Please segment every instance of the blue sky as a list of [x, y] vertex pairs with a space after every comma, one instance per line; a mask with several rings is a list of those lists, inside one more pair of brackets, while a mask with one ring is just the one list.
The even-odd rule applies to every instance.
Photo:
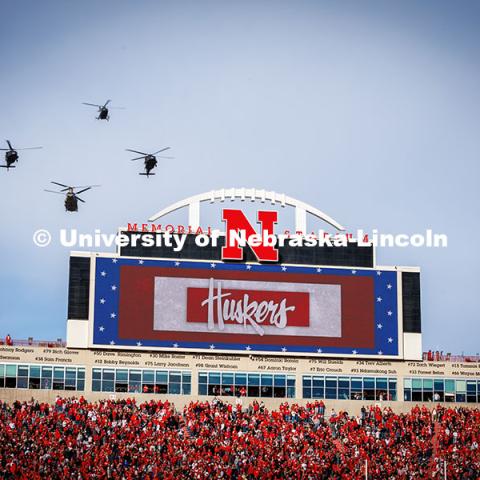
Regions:
[[[393, 233], [415, 233], [429, 228], [449, 235], [448, 249], [384, 249], [377, 252], [379, 265], [419, 265], [422, 269], [422, 296], [424, 347], [459, 353], [480, 351], [478, 253], [475, 238], [479, 236], [480, 89], [480, 6], [479, 2], [405, 1], [400, 2], [352, 1], [135, 1], [71, 2], [1, 1], [0, 139], [8, 138], [19, 146], [44, 145], [44, 150], [23, 153], [16, 171], [0, 172], [1, 263], [0, 274], [0, 330], [15, 337], [65, 337], [68, 266], [68, 250], [57, 244], [42, 250], [32, 244], [32, 233], [40, 227], [53, 231], [73, 227], [87, 233], [98, 227], [109, 233], [130, 221], [142, 221], [165, 206], [189, 195], [223, 187], [258, 187], [283, 192], [320, 208], [351, 230], [359, 227]], [[66, 215], [60, 197], [42, 192], [50, 180], [81, 185], [98, 182], [103, 187], [86, 193], [79, 214]], [[153, 150], [169, 145], [175, 158], [161, 163], [154, 178], [148, 180], [137, 175], [140, 165], [130, 162], [125, 148]], [[109, 98], [127, 110], [113, 111], [110, 123], [94, 121], [94, 112], [80, 102], [99, 103]], [[214, 213], [204, 221], [218, 222]]]

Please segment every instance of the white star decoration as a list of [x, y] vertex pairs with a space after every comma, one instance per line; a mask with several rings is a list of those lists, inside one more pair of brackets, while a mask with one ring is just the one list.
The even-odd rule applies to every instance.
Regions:
[[251, 349], [251, 348], [248, 344], [246, 347], [247, 352], [248, 351], [252, 350]]
[[387, 313], [388, 316], [392, 316], [393, 313], [390, 309]]
[[115, 343], [112, 339], [110, 342], [110, 345], [115, 345]]
[[102, 271], [101, 274], [102, 277], [104, 277], [108, 274], [104, 271]]
[[142, 265], [144, 264], [144, 260], [139, 260], [139, 264]]
[[321, 273], [322, 269], [321, 268], [317, 268], [316, 272], [317, 270], [317, 273]]
[[281, 267], [282, 271], [287, 271], [287, 267], [283, 266]]
[[106, 300], [103, 298], [100, 299], [100, 304], [105, 304]]
[[215, 345], [211, 344], [209, 348], [211, 349], [215, 349]]
[[377, 275], [379, 276], [383, 273], [381, 271], [377, 271]]
[[377, 297], [377, 302], [380, 302], [378, 303], [382, 302], [382, 297]]
[[380, 323], [378, 323], [377, 326], [378, 329], [382, 329], [383, 327], [384, 326]]
[[209, 264], [211, 265], [211, 268], [215, 268], [216, 266], [216, 264], [214, 263]]
[[394, 338], [390, 337], [386, 340], [388, 340], [388, 343], [393, 343], [393, 339]]
[[137, 342], [137, 346], [140, 346], [138, 347], [142, 346], [142, 344], [139, 340], [139, 342]]
[[246, 265], [246, 269], [249, 270], [251, 270], [252, 266], [250, 265]]
[[357, 350], [352, 350], [352, 354], [354, 354], [354, 355], [358, 353]]
[[287, 350], [287, 348], [286, 347], [282, 347], [281, 351], [282, 349], [282, 352], [286, 352]]
[[110, 318], [114, 319], [115, 317], [116, 319], [116, 315], [114, 312], [110, 314]]
[[116, 285], [112, 285], [111, 287], [112, 291], [114, 291], [118, 288], [117, 287]]
[[180, 266], [180, 262], [176, 261], [175, 264], [175, 266], [178, 266], [176, 267]]
[[390, 289], [388, 290], [392, 289], [392, 285], [391, 284], [387, 284], [387, 289]]
[[112, 262], [116, 264], [118, 260], [119, 259], [114, 258], [113, 257]]
[[322, 353], [322, 349], [320, 348], [318, 348], [317, 351], [317, 353]]
[[99, 329], [100, 332], [103, 332], [105, 330], [104, 326], [100, 326]]
[[354, 276], [357, 272], [356, 270], [352, 270], [351, 272]]
[[376, 353], [378, 353], [378, 355], [382, 355], [384, 353], [380, 350]]
[[177, 348], [179, 346], [178, 343], [174, 343], [173, 346], [175, 348]]

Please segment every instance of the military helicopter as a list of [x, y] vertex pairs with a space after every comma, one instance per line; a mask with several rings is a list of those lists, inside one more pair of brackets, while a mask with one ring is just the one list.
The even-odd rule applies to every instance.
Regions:
[[19, 157], [18, 150], [22, 150], [41, 149], [41, 146], [37, 147], [31, 147], [15, 149], [12, 146], [9, 140], [6, 140], [9, 148], [0, 148], [0, 151], [5, 151], [5, 159], [6, 165], [0, 165], [0, 167], [9, 169], [11, 168], [15, 168], [15, 165], [12, 165], [13, 163], [18, 162]]
[[[60, 191], [45, 190], [46, 192], [64, 195], [65, 197], [65, 207], [66, 211], [73, 212], [78, 212], [78, 201], [84, 203], [86, 202], [79, 197], [78, 198], [78, 194], [82, 193], [94, 187], [98, 187], [101, 185], [81, 186], [68, 186], [57, 182], [51, 181], [51, 183], [65, 188]], [[75, 192], [76, 189], [82, 189], [82, 190]]]
[[[130, 149], [126, 149], [126, 151], [139, 154], [142, 156], [131, 159], [132, 162], [137, 160], [144, 159], [144, 163], [145, 173], [139, 173], [139, 175], [143, 175], [147, 176], [147, 178], [151, 175], [155, 175], [155, 173], [149, 173], [158, 165], [157, 158], [157, 154], [166, 151], [172, 147], [166, 147], [153, 153], [147, 153], [134, 150]], [[158, 156], [158, 158], [172, 159], [174, 157], [162, 156]]]
[[[112, 100], [107, 100], [104, 105], [100, 105], [82, 102], [82, 104], [89, 106], [97, 107], [98, 109], [98, 116], [95, 118], [98, 120], [107, 120], [107, 122], [110, 118], [109, 112], [109, 108], [107, 108], [107, 106], [111, 101]], [[114, 108], [118, 109], [122, 109], [124, 107], [110, 107], [110, 109]]]

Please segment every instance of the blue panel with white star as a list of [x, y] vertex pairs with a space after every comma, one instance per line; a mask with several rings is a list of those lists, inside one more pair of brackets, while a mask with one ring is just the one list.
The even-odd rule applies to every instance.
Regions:
[[[112, 258], [98, 257], [96, 261], [94, 324], [93, 343], [97, 346], [106, 346], [172, 348], [181, 350], [192, 349], [203, 349], [245, 352], [286, 353], [291, 352], [309, 354], [336, 354], [380, 356], [398, 356], [399, 352], [397, 313], [397, 276], [395, 271], [356, 269], [351, 270], [345, 269], [296, 266], [244, 264], [215, 262], [211, 263], [191, 261], [135, 259], [131, 258]], [[357, 348], [354, 344], [348, 347], [300, 346], [292, 346], [234, 343], [186, 342], [179, 338], [173, 338], [169, 341], [141, 339], [120, 339], [118, 335], [118, 312], [121, 287], [120, 282], [120, 267], [125, 265], [134, 266], [143, 265], [151, 267], [164, 267], [226, 270], [276, 272], [280, 273], [285, 272], [312, 275], [326, 275], [371, 277], [374, 281], [375, 323], [375, 348]]]

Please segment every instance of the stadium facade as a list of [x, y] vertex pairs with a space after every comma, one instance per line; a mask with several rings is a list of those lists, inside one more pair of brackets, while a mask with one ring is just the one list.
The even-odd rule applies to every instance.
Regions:
[[[0, 396], [1, 400], [30, 399], [53, 401], [57, 395], [82, 395], [89, 399], [136, 397], [140, 399], [167, 398], [179, 405], [216, 396], [244, 403], [254, 398], [263, 400], [268, 407], [287, 401], [304, 403], [317, 399], [334, 408], [354, 413], [369, 402], [391, 405], [398, 411], [410, 409], [413, 403], [445, 402], [479, 406], [480, 400], [480, 363], [422, 360], [422, 336], [419, 267], [377, 266], [374, 246], [361, 246], [353, 239], [345, 246], [305, 246], [287, 243], [279, 248], [262, 243], [243, 247], [230, 241], [227, 233], [241, 229], [257, 233], [244, 210], [223, 209], [226, 233], [207, 245], [199, 246], [200, 204], [236, 200], [262, 203], [256, 215], [263, 232], [273, 233], [279, 214], [264, 205], [294, 208], [295, 232], [307, 233], [307, 213], [314, 216], [338, 230], [344, 230], [340, 224], [316, 208], [282, 194], [254, 189], [224, 189], [193, 196], [170, 206], [150, 218], [152, 223], [179, 209], [188, 208], [188, 228], [181, 251], [176, 251], [165, 242], [144, 243], [146, 233], [123, 232], [131, 241], [134, 234], [139, 241], [121, 245], [115, 254], [72, 252], [70, 258], [67, 342], [65, 348], [53, 345], [10, 345], [0, 346]], [[164, 232], [154, 232], [155, 239], [169, 236]]]

